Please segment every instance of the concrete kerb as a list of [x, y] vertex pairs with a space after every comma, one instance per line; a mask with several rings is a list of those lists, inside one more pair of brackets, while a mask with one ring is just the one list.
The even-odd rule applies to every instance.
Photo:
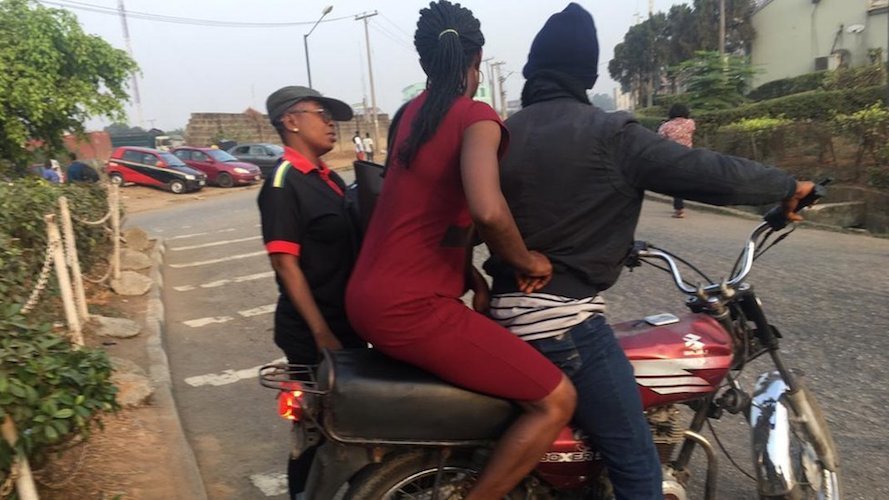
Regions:
[[188, 491], [181, 491], [180, 498], [207, 500], [207, 495], [195, 455], [186, 438], [172, 391], [171, 374], [167, 355], [164, 349], [163, 333], [165, 325], [164, 306], [162, 298], [163, 282], [162, 268], [165, 250], [165, 242], [158, 238], [151, 254], [152, 265], [148, 274], [153, 282], [148, 298], [145, 322], [146, 348], [150, 364], [149, 374], [155, 387], [154, 397], [159, 408], [167, 410], [162, 418], [166, 421], [167, 427], [172, 433], [168, 442], [172, 446], [177, 448], [175, 455], [181, 460], [178, 465], [183, 481], [188, 485]]

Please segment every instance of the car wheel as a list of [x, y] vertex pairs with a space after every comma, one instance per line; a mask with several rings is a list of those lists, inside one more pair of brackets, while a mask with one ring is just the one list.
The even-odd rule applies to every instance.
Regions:
[[113, 173], [109, 174], [109, 179], [110, 183], [119, 186], [123, 185], [124, 181], [123, 176], [119, 173], [114, 172], [116, 173]]
[[180, 180], [174, 180], [169, 183], [169, 188], [172, 193], [177, 194], [181, 194], [185, 192], [186, 188], [185, 183]]
[[220, 173], [217, 178], [217, 182], [218, 186], [225, 188], [229, 188], [233, 186], [234, 182], [233, 183], [233, 179], [230, 174], [224, 173]]

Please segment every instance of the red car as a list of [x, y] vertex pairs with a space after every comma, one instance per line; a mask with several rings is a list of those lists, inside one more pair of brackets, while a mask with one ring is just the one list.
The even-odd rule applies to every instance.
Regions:
[[255, 183], [261, 179], [261, 173], [259, 167], [253, 164], [240, 161], [235, 157], [221, 149], [192, 147], [180, 147], [173, 150], [173, 154], [189, 166], [206, 174], [209, 182], [222, 187], [231, 187], [235, 185], [245, 185]]
[[108, 175], [111, 182], [120, 185], [129, 182], [144, 185], [165, 188], [176, 194], [199, 190], [206, 184], [207, 175], [189, 167], [171, 153], [143, 147], [122, 146], [115, 149], [105, 166], [105, 171]]

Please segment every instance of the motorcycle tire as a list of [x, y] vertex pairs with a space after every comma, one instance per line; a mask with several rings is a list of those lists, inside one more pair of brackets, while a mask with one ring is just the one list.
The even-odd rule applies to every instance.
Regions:
[[[432, 498], [432, 492], [440, 462], [439, 454], [433, 451], [397, 453], [387, 456], [383, 462], [366, 467], [350, 482], [350, 487], [345, 495], [344, 500], [399, 500], [413, 498]], [[457, 500], [462, 499], [478, 474], [478, 464], [474, 464], [469, 454], [455, 454], [445, 460], [437, 498], [441, 500]], [[519, 486], [504, 499], [517, 500], [526, 498], [523, 487]]]

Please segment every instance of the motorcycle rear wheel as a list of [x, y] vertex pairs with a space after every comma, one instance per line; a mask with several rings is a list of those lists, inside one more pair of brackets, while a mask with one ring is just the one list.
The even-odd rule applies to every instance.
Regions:
[[[348, 500], [401, 500], [406, 499], [431, 500], [440, 462], [438, 454], [434, 452], [409, 452], [387, 456], [382, 463], [369, 466], [360, 472], [350, 483], [350, 487], [344, 498]], [[445, 460], [438, 489], [437, 500], [462, 500], [479, 474], [478, 467], [468, 455], [457, 454]], [[524, 490], [521, 486], [508, 495], [504, 500], [517, 500], [525, 498]]]

